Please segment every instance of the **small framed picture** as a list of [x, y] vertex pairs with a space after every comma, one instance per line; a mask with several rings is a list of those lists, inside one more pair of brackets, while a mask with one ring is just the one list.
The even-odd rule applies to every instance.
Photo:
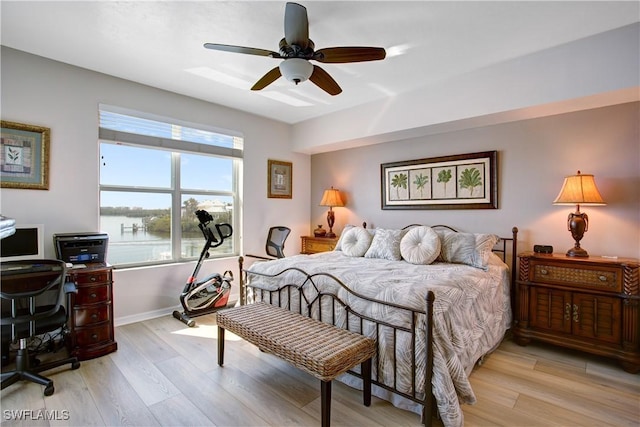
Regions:
[[288, 162], [268, 159], [268, 198], [285, 198], [292, 199], [292, 163]]
[[2, 188], [49, 190], [49, 154], [50, 132], [49, 128], [5, 121], [1, 121], [0, 146], [0, 183]]

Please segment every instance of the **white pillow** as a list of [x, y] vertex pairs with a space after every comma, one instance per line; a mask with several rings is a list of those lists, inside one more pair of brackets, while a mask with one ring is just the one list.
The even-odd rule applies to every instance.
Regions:
[[364, 256], [366, 258], [377, 258], [395, 261], [401, 261], [400, 242], [405, 232], [404, 230], [395, 230], [378, 228], [376, 230], [371, 244]]
[[441, 244], [439, 236], [432, 228], [425, 226], [419, 226], [410, 229], [404, 236], [400, 243], [400, 250], [402, 258], [408, 262], [414, 264], [430, 264], [437, 259], [441, 249]]
[[334, 249], [336, 251], [341, 251], [342, 249], [342, 243], [344, 239], [344, 237], [350, 229], [354, 227], [354, 225], [348, 224], [346, 225], [345, 225], [339, 238]]
[[372, 241], [372, 236], [368, 231], [361, 227], [353, 227], [344, 234], [344, 238], [341, 243], [342, 251], [345, 255], [353, 257], [362, 257], [369, 248]]

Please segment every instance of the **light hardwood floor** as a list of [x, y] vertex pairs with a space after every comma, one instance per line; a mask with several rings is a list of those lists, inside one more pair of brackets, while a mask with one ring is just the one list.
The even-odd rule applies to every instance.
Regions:
[[[66, 367], [48, 372], [55, 383], [55, 395], [43, 398], [41, 386], [24, 382], [10, 386], [1, 392], [2, 425], [45, 426], [206, 426], [318, 426], [320, 422], [320, 388], [317, 380], [228, 333], [224, 368], [218, 368], [216, 360], [216, 328], [213, 314], [197, 318], [197, 327], [189, 328], [170, 316], [116, 328], [117, 352], [103, 357], [83, 362], [77, 371]], [[640, 376], [625, 373], [613, 361], [539, 344], [520, 348], [508, 339], [471, 374], [471, 381], [477, 397], [477, 405], [463, 405], [466, 426], [636, 426], [640, 423]], [[417, 414], [399, 409], [375, 397], [370, 407], [363, 407], [361, 393], [336, 381], [333, 386], [332, 407], [332, 426], [420, 426], [420, 419]], [[15, 419], [21, 413], [23, 420]]]

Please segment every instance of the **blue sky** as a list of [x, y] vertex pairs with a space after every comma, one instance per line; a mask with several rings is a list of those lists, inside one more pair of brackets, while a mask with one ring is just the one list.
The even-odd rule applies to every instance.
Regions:
[[[115, 185], [171, 189], [171, 152], [148, 148], [102, 142], [100, 149], [100, 184], [105, 185]], [[185, 140], [211, 145], [233, 147], [233, 137], [210, 132], [112, 113], [101, 111], [101, 125], [116, 130], [166, 138], [176, 137]], [[232, 159], [185, 153], [180, 153], [180, 188], [192, 190], [213, 190], [232, 191]], [[121, 206], [140, 207], [150, 209], [170, 207], [170, 195], [124, 192], [101, 192], [101, 206]], [[216, 197], [200, 195], [195, 198], [201, 200], [210, 199]]]

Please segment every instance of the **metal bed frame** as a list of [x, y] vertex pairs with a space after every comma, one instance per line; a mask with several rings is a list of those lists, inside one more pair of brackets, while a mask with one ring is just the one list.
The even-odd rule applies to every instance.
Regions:
[[[309, 274], [301, 269], [293, 267], [272, 275], [244, 270], [244, 257], [238, 258], [240, 273], [240, 304], [242, 305], [259, 300], [280, 306], [321, 321], [336, 325], [336, 308], [346, 313], [345, 327], [353, 332], [362, 333], [366, 321], [375, 326], [375, 340], [378, 345], [381, 328], [391, 328], [393, 332], [393, 345], [395, 354], [398, 332], [410, 333], [412, 349], [411, 365], [411, 393], [400, 391], [397, 386], [396, 360], [393, 364], [393, 384], [385, 384], [380, 377], [381, 367], [379, 363], [379, 346], [374, 358], [376, 366], [374, 378], [371, 379], [372, 384], [423, 406], [421, 421], [427, 427], [432, 426], [432, 415], [439, 415], [434, 411], [435, 402], [431, 385], [433, 373], [433, 305], [435, 296], [430, 290], [426, 297], [424, 310], [411, 309], [400, 305], [371, 298], [358, 294], [333, 275], [326, 273]], [[374, 318], [357, 312], [334, 293], [320, 292], [315, 282], [316, 279], [323, 276], [329, 278], [352, 295], [364, 300], [403, 311], [412, 320], [410, 328]], [[511, 305], [513, 309], [517, 259], [517, 227], [513, 227], [511, 238], [501, 238], [493, 249], [510, 268], [510, 287]], [[427, 347], [424, 389], [421, 397], [416, 388], [416, 327], [421, 316], [426, 316], [425, 343]], [[291, 271], [300, 273], [302, 281], [298, 283], [288, 283], [274, 290], [268, 290], [252, 287], [248, 282], [249, 276], [277, 277]], [[329, 299], [330, 319], [323, 315], [322, 307], [327, 307], [327, 299]], [[304, 290], [311, 287], [315, 290], [311, 299], [306, 296]], [[361, 373], [351, 370], [347, 373], [362, 379]], [[446, 228], [455, 232], [459, 231], [447, 226], [432, 226]], [[359, 326], [354, 330], [353, 324]]]

